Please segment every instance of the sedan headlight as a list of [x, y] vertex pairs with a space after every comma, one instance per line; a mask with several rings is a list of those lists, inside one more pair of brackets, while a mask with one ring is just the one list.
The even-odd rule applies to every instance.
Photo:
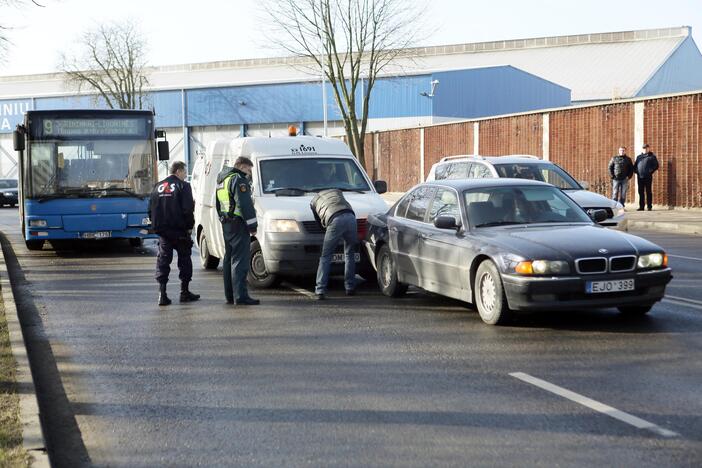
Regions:
[[295, 220], [289, 219], [271, 219], [268, 224], [268, 232], [287, 233], [296, 233], [300, 232], [299, 224]]
[[47, 227], [47, 225], [48, 225], [46, 220], [39, 219], [29, 220], [29, 227]]
[[667, 254], [663, 253], [651, 253], [653, 254], [641, 255], [638, 260], [638, 268], [643, 269], [649, 269], [661, 267], [666, 267], [668, 262]]
[[534, 260], [535, 261], [524, 261], [517, 263], [515, 270], [518, 274], [525, 275], [540, 275], [553, 274], [551, 275], [568, 274], [570, 271], [570, 267], [567, 261]]

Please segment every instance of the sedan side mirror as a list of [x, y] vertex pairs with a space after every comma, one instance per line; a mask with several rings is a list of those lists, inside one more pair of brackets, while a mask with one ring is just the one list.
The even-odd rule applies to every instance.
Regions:
[[458, 227], [456, 220], [453, 216], [438, 216], [434, 221], [434, 227], [441, 229], [451, 229], [455, 230], [459, 228]]
[[591, 218], [592, 219], [597, 223], [599, 223], [606, 220], [608, 216], [607, 211], [602, 209], [597, 209], [599, 210], [589, 210], [588, 213]]
[[383, 180], [377, 180], [373, 182], [375, 188], [378, 194], [382, 194], [387, 192], [387, 182]]

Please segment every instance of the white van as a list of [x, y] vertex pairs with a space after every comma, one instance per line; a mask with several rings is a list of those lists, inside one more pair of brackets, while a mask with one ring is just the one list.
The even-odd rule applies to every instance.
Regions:
[[[387, 211], [387, 205], [379, 195], [388, 189], [384, 181], [372, 182], [349, 149], [341, 140], [303, 136], [273, 138], [250, 137], [218, 140], [210, 144], [204, 154], [199, 156], [192, 170], [192, 185], [195, 202], [195, 231], [202, 267], [215, 270], [224, 254], [224, 243], [221, 225], [215, 208], [215, 191], [217, 175], [225, 164], [232, 166], [239, 155], [250, 158], [254, 164], [252, 172], [252, 192], [258, 220], [258, 230], [251, 246], [251, 266], [247, 282], [254, 287], [271, 287], [283, 276], [315, 275], [325, 233], [316, 221], [310, 207], [313, 196], [321, 189], [337, 188], [342, 190], [355, 211], [358, 221], [359, 239], [365, 238], [368, 215]], [[363, 276], [376, 276], [364, 253], [357, 253], [357, 272]], [[339, 271], [343, 271], [343, 255], [340, 249], [333, 259], [333, 267]]]

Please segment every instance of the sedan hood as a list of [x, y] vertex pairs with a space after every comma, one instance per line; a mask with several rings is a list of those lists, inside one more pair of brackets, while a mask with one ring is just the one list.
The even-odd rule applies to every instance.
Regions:
[[563, 191], [580, 206], [584, 208], [603, 208], [608, 207], [615, 211], [617, 202], [597, 193], [586, 190], [567, 190]]
[[[479, 233], [505, 250], [522, 256], [526, 258], [537, 259], [579, 258], [638, 254], [642, 250], [647, 252], [663, 250], [658, 246], [643, 239], [620, 232], [593, 225], [553, 225], [555, 226], [509, 227], [497, 229], [491, 229], [489, 234]], [[600, 252], [603, 248], [607, 252]]]

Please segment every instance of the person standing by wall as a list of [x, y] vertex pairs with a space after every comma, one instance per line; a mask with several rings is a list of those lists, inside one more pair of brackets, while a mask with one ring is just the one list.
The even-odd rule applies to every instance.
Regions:
[[331, 265], [332, 256], [340, 241], [344, 241], [345, 265], [345, 283], [346, 295], [351, 296], [355, 294], [355, 253], [358, 242], [357, 224], [355, 214], [351, 206], [344, 197], [342, 191], [337, 189], [321, 190], [313, 199], [310, 206], [316, 220], [326, 231], [318, 267], [315, 292], [318, 300], [325, 300]]
[[225, 245], [225, 253], [223, 261], [223, 271], [225, 299], [228, 304], [247, 305], [259, 305], [260, 301], [249, 296], [247, 285], [247, 276], [250, 265], [250, 237], [256, 233], [257, 227], [256, 213], [251, 195], [251, 186], [249, 180], [253, 164], [249, 158], [239, 156], [232, 167], [224, 166], [217, 178], [216, 207], [222, 226]]
[[189, 291], [189, 284], [192, 278], [192, 269], [191, 250], [193, 245], [191, 234], [194, 224], [194, 202], [190, 184], [186, 182], [187, 172], [185, 162], [177, 161], [171, 165], [169, 176], [156, 184], [150, 196], [149, 211], [152, 224], [152, 230], [159, 236], [156, 279], [159, 284], [160, 290], [158, 302], [159, 306], [165, 306], [171, 304], [171, 300], [167, 297], [167, 286], [174, 249], [177, 253], [181, 284], [180, 302], [189, 302], [198, 300], [200, 296]]
[[650, 212], [652, 209], [652, 185], [653, 175], [659, 168], [659, 163], [655, 154], [650, 149], [649, 144], [644, 144], [642, 153], [637, 156], [634, 164], [637, 177], [639, 200], [639, 207], [637, 211], [643, 211], [646, 205]]
[[616, 155], [611, 159], [608, 167], [612, 182], [612, 199], [620, 203], [624, 206], [625, 205], [628, 186], [629, 181], [632, 177], [634, 173], [634, 168], [632, 160], [626, 153], [626, 147], [621, 146], [618, 150], [618, 155]]

